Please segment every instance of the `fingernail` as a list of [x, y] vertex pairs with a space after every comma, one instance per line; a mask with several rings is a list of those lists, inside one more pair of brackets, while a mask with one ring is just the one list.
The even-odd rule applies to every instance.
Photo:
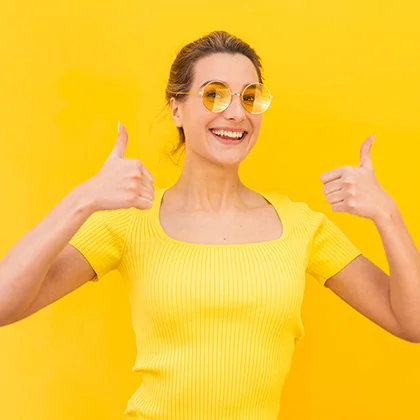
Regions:
[[118, 133], [120, 133], [120, 125], [121, 125], [119, 120], [118, 123]]

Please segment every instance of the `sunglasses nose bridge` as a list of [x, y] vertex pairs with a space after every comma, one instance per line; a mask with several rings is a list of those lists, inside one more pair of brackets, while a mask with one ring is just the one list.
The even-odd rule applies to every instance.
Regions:
[[[245, 109], [242, 102], [242, 94], [240, 93], [235, 93], [230, 91], [230, 100], [225, 109], [226, 115], [229, 119], [241, 120], [246, 117], [245, 116]], [[238, 100], [240, 102], [235, 104], [234, 96], [239, 96]]]
[[231, 98], [230, 102], [232, 103], [234, 96], [240, 97], [239, 98], [239, 102], [242, 103], [242, 95], [241, 93], [237, 93], [231, 92]]
[[243, 92], [239, 93], [232, 93], [231, 91], [232, 99], [234, 95], [239, 97], [240, 107], [242, 111], [247, 111], [247, 109], [243, 101]]

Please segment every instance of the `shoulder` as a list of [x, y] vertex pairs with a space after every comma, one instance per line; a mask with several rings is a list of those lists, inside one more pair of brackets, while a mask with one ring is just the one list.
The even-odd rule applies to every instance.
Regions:
[[331, 223], [327, 216], [322, 211], [316, 210], [314, 206], [307, 202], [301, 199], [292, 197], [277, 191], [269, 191], [267, 192], [260, 192], [278, 211], [283, 217], [287, 217], [288, 221], [295, 227], [302, 232], [305, 231], [308, 233], [313, 234], [325, 223]]
[[304, 201], [294, 201], [289, 199], [291, 204], [294, 209], [294, 221], [300, 232], [305, 231], [313, 243], [322, 244], [325, 246], [329, 245], [336, 247], [343, 247], [345, 243], [349, 249], [354, 250], [344, 232], [327, 214], [320, 210], [316, 209], [316, 206]]
[[320, 212], [313, 209], [311, 205], [307, 202], [292, 198], [288, 195], [284, 194], [280, 192], [271, 190], [272, 191], [259, 191], [260, 194], [274, 206], [281, 206], [285, 208], [296, 215], [301, 217], [310, 219], [311, 218], [321, 217], [323, 213]]
[[292, 211], [298, 216], [304, 220], [308, 221], [315, 220], [326, 217], [324, 213], [316, 209], [314, 205], [300, 198], [292, 198], [286, 195], [279, 195], [281, 200], [287, 203]]

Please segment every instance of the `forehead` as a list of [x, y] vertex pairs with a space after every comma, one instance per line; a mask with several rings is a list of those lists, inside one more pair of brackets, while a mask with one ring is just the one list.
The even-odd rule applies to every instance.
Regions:
[[218, 80], [226, 82], [232, 89], [238, 89], [243, 88], [244, 85], [254, 82], [258, 82], [258, 74], [254, 65], [249, 58], [241, 54], [236, 54], [218, 53], [203, 58], [197, 61], [195, 65], [195, 74], [193, 82], [193, 86], [197, 88], [205, 82], [212, 80]]

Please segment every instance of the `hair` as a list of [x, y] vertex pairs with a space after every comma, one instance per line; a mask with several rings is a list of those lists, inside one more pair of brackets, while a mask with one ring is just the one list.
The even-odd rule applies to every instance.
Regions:
[[[261, 59], [251, 46], [239, 38], [224, 31], [215, 31], [186, 45], [180, 50], [171, 67], [169, 79], [166, 90], [166, 97], [168, 106], [172, 97], [176, 97], [180, 101], [186, 100], [186, 95], [177, 96], [176, 92], [185, 91], [189, 91], [195, 74], [195, 65], [197, 61], [210, 55], [219, 53], [236, 54], [241, 54], [249, 58], [255, 67], [260, 84], [263, 82]], [[185, 145], [185, 134], [182, 127], [178, 127], [179, 137], [179, 143], [173, 151], [174, 154]]]

